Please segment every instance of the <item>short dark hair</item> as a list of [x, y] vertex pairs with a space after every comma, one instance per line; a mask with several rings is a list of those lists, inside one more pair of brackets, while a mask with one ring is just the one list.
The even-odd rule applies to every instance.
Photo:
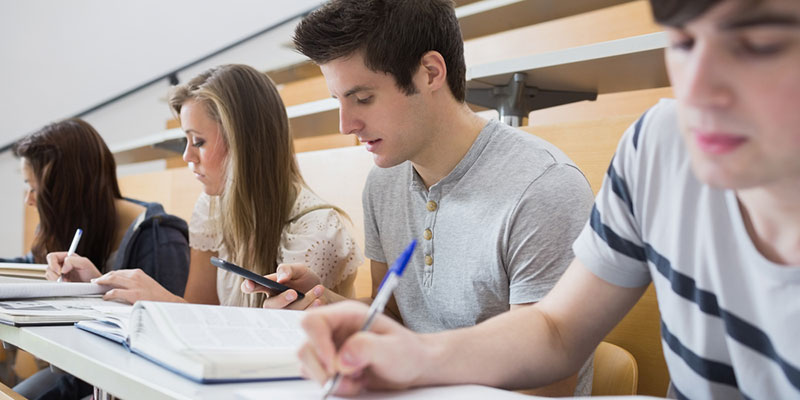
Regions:
[[350, 56], [361, 50], [367, 69], [388, 73], [394, 77], [398, 87], [409, 95], [417, 92], [412, 80], [413, 74], [417, 72], [420, 58], [428, 51], [438, 51], [446, 63], [448, 85], [455, 99], [462, 103], [465, 99], [465, 80], [466, 70], [462, 37], [452, 0], [331, 0], [304, 18], [297, 26], [293, 40], [297, 49], [317, 64], [324, 64], [333, 60]]
[[650, 0], [654, 18], [659, 23], [663, 25], [674, 26], [680, 26], [700, 16], [713, 6], [719, 3], [722, 0]]

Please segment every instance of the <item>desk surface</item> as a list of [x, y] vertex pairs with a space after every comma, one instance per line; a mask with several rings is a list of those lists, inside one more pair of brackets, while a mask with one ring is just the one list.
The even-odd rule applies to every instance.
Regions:
[[[296, 380], [292, 381], [223, 384], [199, 384], [175, 374], [141, 357], [127, 351], [121, 345], [71, 326], [30, 327], [22, 328], [0, 325], [0, 340], [10, 343], [111, 394], [124, 399], [232, 399], [297, 398], [319, 399], [322, 393], [320, 387], [313, 382]], [[530, 399], [534, 398], [515, 393], [479, 386], [449, 387], [419, 389], [398, 393], [370, 393], [360, 399], [391, 399], [424, 397], [474, 399]]]
[[116, 343], [70, 326], [32, 327], [22, 328], [0, 325], [0, 339], [21, 348], [69, 373], [105, 390], [109, 393], [124, 399], [227, 399], [241, 398], [235, 393], [241, 391], [259, 390], [300, 391], [307, 392], [320, 390], [315, 383], [308, 381], [263, 382], [226, 384], [199, 384], [175, 374], [141, 357], [131, 353]]

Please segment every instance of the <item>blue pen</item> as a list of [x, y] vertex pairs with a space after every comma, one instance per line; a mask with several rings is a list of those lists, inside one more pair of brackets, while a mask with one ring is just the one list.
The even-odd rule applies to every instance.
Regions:
[[[416, 245], [416, 240], [412, 240], [405, 250], [394, 262], [385, 276], [379, 287], [378, 292], [367, 313], [367, 317], [360, 331], [365, 331], [369, 330], [377, 315], [382, 313], [391, 296], [393, 291], [399, 283], [399, 279], [411, 258]], [[324, 393], [323, 400], [327, 399], [336, 389], [341, 379], [341, 374], [337, 373], [333, 378], [328, 381], [323, 389]]]

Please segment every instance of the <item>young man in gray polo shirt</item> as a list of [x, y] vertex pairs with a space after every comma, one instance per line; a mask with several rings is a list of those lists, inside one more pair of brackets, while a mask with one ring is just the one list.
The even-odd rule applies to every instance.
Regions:
[[663, 100], [642, 116], [623, 136], [589, 221], [574, 247], [577, 257], [554, 289], [534, 306], [512, 311], [470, 328], [425, 335], [412, 333], [383, 316], [376, 319], [370, 333], [356, 333], [364, 307], [358, 304], [333, 305], [310, 313], [304, 322], [310, 342], [299, 352], [310, 375], [322, 383], [337, 371], [344, 374], [339, 393], [353, 393], [363, 388], [392, 388], [459, 383], [476, 383], [510, 388], [546, 384], [574, 372], [593, 349], [636, 302], [651, 281], [657, 291], [663, 348], [672, 383], [671, 395], [683, 399], [800, 399], [800, 194], [800, 3], [796, 0], [650, 0], [657, 20], [664, 24], [670, 41], [666, 61], [677, 100]]
[[[471, 111], [465, 103], [465, 67], [459, 26], [450, 0], [377, 1], [373, 0], [333, 0], [308, 16], [297, 26], [294, 39], [297, 49], [319, 64], [332, 96], [340, 101], [340, 129], [343, 134], [355, 134], [372, 154], [377, 167], [370, 172], [363, 194], [367, 257], [371, 259], [374, 295], [390, 264], [413, 238], [420, 243], [386, 311], [415, 332], [432, 332], [471, 326], [511, 309], [535, 303], [548, 293], [574, 256], [570, 247], [589, 215], [593, 196], [588, 182], [571, 160], [554, 146], [534, 136], [495, 121], [487, 121]], [[566, 381], [557, 395], [590, 394], [591, 362], [587, 362], [576, 387], [575, 381]], [[298, 290], [304, 287], [287, 282]]]

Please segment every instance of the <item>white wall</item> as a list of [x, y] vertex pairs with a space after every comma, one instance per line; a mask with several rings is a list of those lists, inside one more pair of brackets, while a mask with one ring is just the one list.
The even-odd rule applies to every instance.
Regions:
[[[170, 86], [165, 79], [140, 91], [84, 117], [91, 124], [98, 130], [112, 149], [136, 138], [164, 130], [166, 121], [173, 117], [166, 101]], [[270, 70], [302, 61], [305, 57], [279, 44], [288, 42], [297, 21], [293, 22], [192, 67], [178, 74], [179, 81], [185, 82], [204, 70], [217, 65], [231, 63], [238, 63], [250, 65], [262, 70]]]
[[[0, 146], [6, 145], [50, 122], [73, 115], [251, 34], [320, 4], [323, 0], [140, 0], [132, 1], [110, 0], [0, 0], [0, 119], [3, 123], [0, 133]], [[136, 137], [161, 131], [172, 116], [166, 104], [168, 82], [160, 81], [133, 95], [84, 117], [98, 130], [112, 149]], [[286, 47], [297, 20], [179, 74], [179, 78], [183, 83], [204, 69], [223, 63], [245, 63], [262, 70], [273, 69], [301, 61], [302, 57]], [[0, 155], [0, 208], [3, 222], [0, 229], [0, 257], [21, 254], [23, 225], [22, 182], [18, 164], [9, 151]], [[139, 166], [125, 166], [119, 170], [120, 175], [163, 168], [163, 161]]]
[[3, 188], [0, 198], [0, 210], [2, 210], [2, 214], [0, 214], [0, 228], [0, 257], [14, 257], [22, 255], [24, 212], [23, 203], [23, 186], [18, 159], [17, 161], [9, 151], [0, 155], [0, 183]]
[[51, 121], [73, 115], [248, 35], [319, 4], [321, 0], [222, 0], [140, 0], [132, 1], [110, 0], [25, 0], [0, 0], [0, 90], [0, 116], [4, 122], [4, 128], [0, 134], [0, 145], [5, 144]]

